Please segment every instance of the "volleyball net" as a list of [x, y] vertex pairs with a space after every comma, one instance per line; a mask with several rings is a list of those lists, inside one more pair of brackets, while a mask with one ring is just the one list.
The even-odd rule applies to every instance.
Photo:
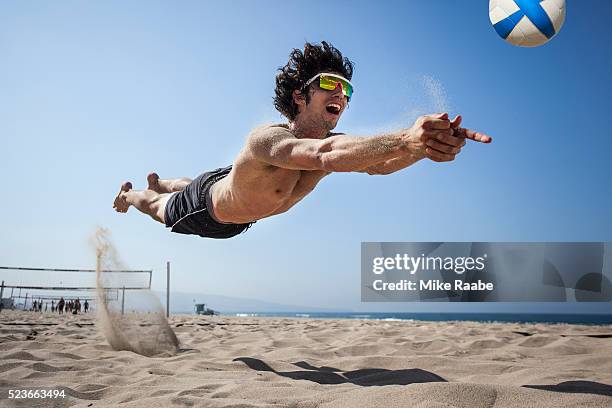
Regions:
[[[82, 303], [86, 300], [90, 303], [96, 303], [96, 269], [42, 268], [6, 266], [0, 266], [0, 281], [4, 281], [1, 298], [3, 298], [4, 307], [10, 306], [19, 309], [28, 309], [32, 307], [33, 301], [42, 302], [47, 306], [58, 302], [62, 297], [65, 301], [79, 299]], [[152, 270], [113, 269], [111, 270], [101, 270], [104, 294], [108, 301], [116, 301], [128, 291], [134, 291], [151, 290]]]

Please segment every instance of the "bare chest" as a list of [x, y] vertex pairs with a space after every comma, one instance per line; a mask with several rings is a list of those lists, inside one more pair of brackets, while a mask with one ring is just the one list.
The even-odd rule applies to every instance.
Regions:
[[254, 188], [252, 192], [266, 195], [274, 201], [299, 200], [314, 189], [321, 179], [327, 175], [327, 172], [321, 171], [294, 170], [279, 168], [273, 168], [264, 170], [257, 179], [257, 183], [252, 184]]
[[232, 192], [226, 198], [224, 206], [239, 218], [258, 219], [286, 211], [302, 199], [312, 191], [323, 177], [330, 173], [323, 171], [294, 170], [275, 167], [252, 169], [247, 172], [242, 169], [236, 169], [233, 175], [226, 180], [226, 189]]

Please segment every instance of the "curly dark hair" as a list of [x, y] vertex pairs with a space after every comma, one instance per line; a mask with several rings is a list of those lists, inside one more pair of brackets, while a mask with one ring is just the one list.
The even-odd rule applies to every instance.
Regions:
[[[304, 47], [304, 51], [294, 48], [290, 54], [289, 60], [285, 66], [279, 68], [279, 72], [276, 77], [276, 84], [274, 102], [274, 107], [291, 121], [295, 119], [298, 113], [298, 107], [293, 100], [293, 90], [305, 91], [305, 83], [311, 78], [321, 72], [330, 72], [337, 73], [345, 77], [346, 79], [351, 80], [353, 73], [353, 63], [348, 58], [344, 57], [340, 51], [327, 42], [322, 41], [320, 45], [311, 44], [307, 42]], [[309, 94], [305, 93], [307, 103], [310, 101]]]

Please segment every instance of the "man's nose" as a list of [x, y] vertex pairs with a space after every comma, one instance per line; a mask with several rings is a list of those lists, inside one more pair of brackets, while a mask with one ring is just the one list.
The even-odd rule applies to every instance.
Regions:
[[333, 95], [336, 96], [342, 96], [343, 94], [343, 90], [341, 82], [336, 85], [336, 87], [333, 92]]

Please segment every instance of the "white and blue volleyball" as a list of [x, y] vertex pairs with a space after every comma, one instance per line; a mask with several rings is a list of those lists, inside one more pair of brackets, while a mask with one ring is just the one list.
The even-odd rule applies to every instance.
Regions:
[[533, 47], [541, 45], [547, 42], [555, 36], [561, 28], [565, 19], [566, 9], [565, 0], [489, 0], [489, 12], [490, 20], [499, 36], [513, 45], [524, 47]]

